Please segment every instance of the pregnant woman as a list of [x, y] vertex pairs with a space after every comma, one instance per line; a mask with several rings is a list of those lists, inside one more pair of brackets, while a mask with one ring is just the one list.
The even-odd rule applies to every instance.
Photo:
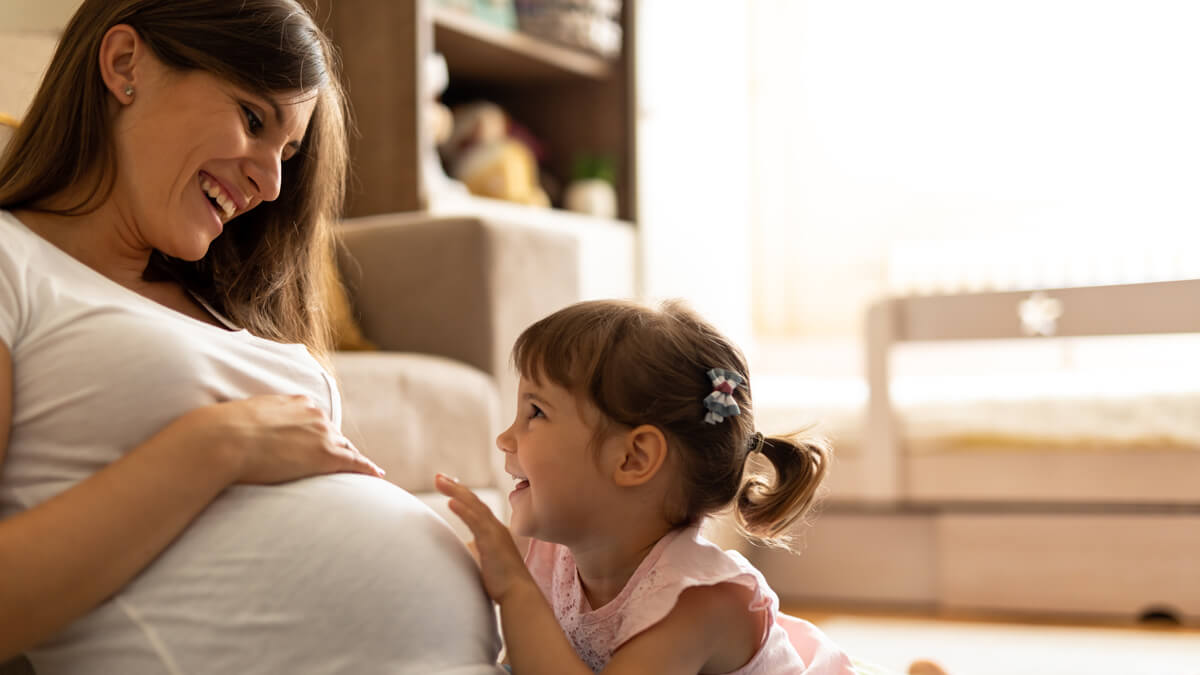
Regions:
[[0, 662], [24, 652], [40, 675], [60, 673], [494, 673], [498, 640], [494, 617], [470, 557], [446, 525], [407, 493], [379, 478], [380, 470], [341, 435], [339, 391], [322, 365], [327, 343], [321, 282], [332, 263], [332, 223], [339, 213], [347, 163], [345, 109], [329, 42], [295, 0], [85, 0], [69, 25], [27, 116], [0, 161]]

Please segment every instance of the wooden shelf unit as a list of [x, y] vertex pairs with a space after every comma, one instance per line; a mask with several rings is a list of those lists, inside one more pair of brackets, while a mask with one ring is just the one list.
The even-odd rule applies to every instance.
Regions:
[[574, 158], [581, 153], [612, 156], [616, 164], [619, 218], [628, 225], [636, 212], [634, 164], [633, 33], [631, 0], [626, 0], [622, 21], [625, 47], [621, 58], [612, 61], [497, 26], [426, 0], [303, 0], [316, 8], [315, 14], [339, 48], [357, 133], [352, 142], [353, 173], [347, 208], [348, 216], [360, 216], [386, 212], [427, 210], [436, 197], [424, 193], [422, 172], [428, 169], [431, 144], [422, 112], [428, 99], [425, 69], [426, 57], [435, 50], [446, 58], [451, 84], [441, 99], [449, 105], [487, 99], [500, 105], [550, 148], [544, 166], [565, 188]]
[[583, 78], [603, 81], [613, 74], [613, 64], [603, 58], [554, 44], [519, 32], [492, 25], [460, 11], [434, 6], [432, 10], [434, 25], [434, 42], [436, 49], [446, 57], [452, 73], [471, 79], [483, 79], [498, 82], [534, 82]]

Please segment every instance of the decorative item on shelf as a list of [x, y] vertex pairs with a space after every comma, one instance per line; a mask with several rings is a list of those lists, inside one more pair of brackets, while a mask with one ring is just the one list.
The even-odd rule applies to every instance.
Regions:
[[490, 24], [507, 29], [517, 29], [517, 18], [513, 0], [436, 0], [438, 5], [466, 13]]
[[615, 179], [615, 166], [610, 157], [599, 155], [580, 155], [575, 160], [572, 172], [572, 180], [565, 191], [563, 206], [568, 210], [604, 218], [616, 218], [618, 210], [617, 195], [614, 187]]
[[623, 0], [516, 0], [516, 13], [519, 29], [528, 34], [571, 47], [588, 51], [610, 59], [615, 59], [621, 56], [623, 33], [620, 21]]
[[440, 147], [443, 159], [449, 168], [450, 175], [463, 183], [472, 194], [529, 205], [548, 207], [551, 201], [540, 185], [539, 162], [545, 152], [544, 147], [529, 131], [511, 119], [501, 107], [491, 102], [477, 102], [456, 107], [453, 111], [453, 128], [449, 137]]
[[426, 97], [422, 110], [425, 116], [424, 127], [427, 139], [420, 147], [422, 167], [420, 174], [422, 183], [421, 188], [426, 202], [451, 193], [463, 197], [469, 192], [465, 186], [446, 175], [436, 149], [447, 142], [453, 133], [454, 119], [451, 110], [439, 100], [449, 83], [448, 69], [445, 58], [439, 53], [433, 52], [426, 57], [425, 72]]

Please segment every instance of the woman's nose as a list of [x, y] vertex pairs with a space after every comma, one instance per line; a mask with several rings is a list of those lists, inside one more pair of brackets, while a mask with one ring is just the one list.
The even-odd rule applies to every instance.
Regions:
[[269, 202], [276, 200], [280, 196], [281, 188], [281, 158], [276, 154], [265, 154], [248, 160], [245, 171], [247, 179], [251, 182], [255, 197], [259, 200]]

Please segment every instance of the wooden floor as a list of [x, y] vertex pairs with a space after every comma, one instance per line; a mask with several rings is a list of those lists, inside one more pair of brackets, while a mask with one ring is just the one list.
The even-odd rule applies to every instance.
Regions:
[[1027, 616], [941, 615], [929, 610], [815, 606], [785, 603], [784, 612], [812, 621], [853, 657], [898, 673], [905, 673], [909, 664], [924, 658], [936, 662], [952, 675], [1200, 675], [1200, 626], [1180, 626], [1165, 622], [1134, 623], [1100, 619], [1038, 615]]
[[1101, 617], [1057, 616], [1040, 613], [1035, 614], [942, 612], [930, 609], [905, 607], [881, 607], [850, 605], [818, 605], [781, 601], [782, 611], [795, 616], [799, 616], [815, 623], [821, 619], [853, 617], [864, 618], [925, 620], [949, 624], [962, 623], [993, 623], [1085, 628], [1125, 629], [1133, 631], [1143, 631], [1193, 634], [1200, 638], [1200, 624], [1184, 625], [1169, 620], [1136, 622], [1120, 619]]

